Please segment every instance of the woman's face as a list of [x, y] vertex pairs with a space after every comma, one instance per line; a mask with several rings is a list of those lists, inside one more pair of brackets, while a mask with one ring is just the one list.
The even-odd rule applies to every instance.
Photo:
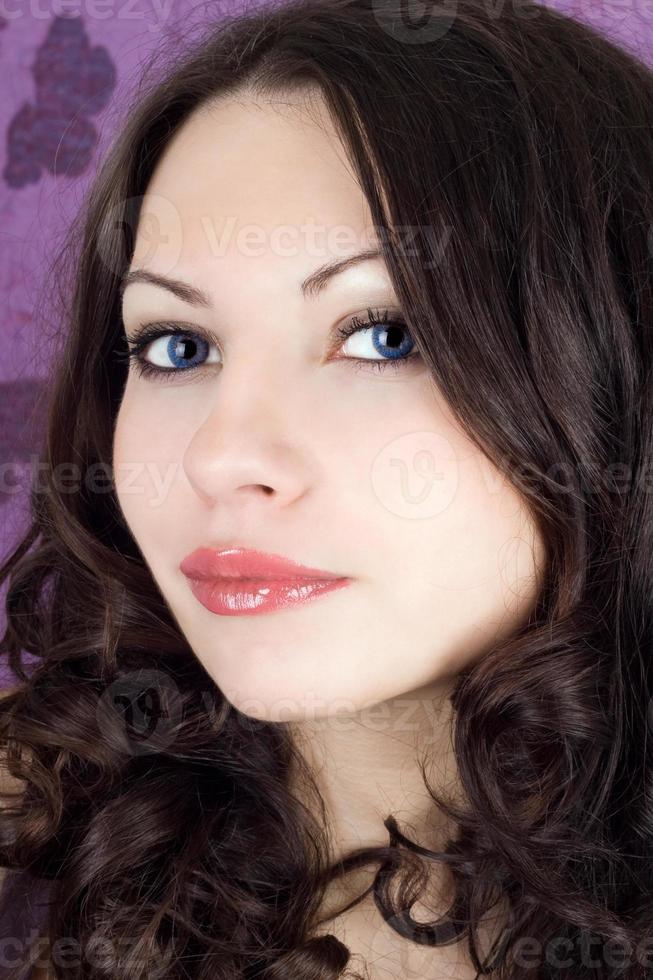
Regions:
[[[274, 720], [314, 718], [355, 711], [451, 678], [524, 618], [534, 599], [542, 546], [519, 494], [464, 435], [438, 392], [407, 331], [379, 322], [379, 313], [395, 321], [402, 316], [382, 258], [362, 260], [303, 292], [299, 284], [321, 266], [379, 244], [367, 204], [322, 102], [313, 99], [311, 111], [295, 96], [273, 103], [225, 100], [195, 113], [173, 139], [155, 171], [144, 198], [131, 267], [173, 279], [204, 293], [205, 306], [150, 282], [129, 282], [123, 294], [123, 321], [129, 341], [140, 325], [165, 322], [162, 338], [150, 342], [140, 356], [166, 375], [139, 376], [133, 361], [115, 426], [114, 465], [119, 502], [129, 527], [171, 611], [199, 660], [229, 701], [249, 716]], [[223, 606], [213, 612], [200, 601], [179, 563], [198, 548], [244, 547], [277, 554], [350, 580], [341, 587], [313, 594], [310, 600], [276, 607], [259, 581], [246, 609]], [[370, 306], [373, 324], [344, 340], [336, 332], [356, 316], [365, 323]]]

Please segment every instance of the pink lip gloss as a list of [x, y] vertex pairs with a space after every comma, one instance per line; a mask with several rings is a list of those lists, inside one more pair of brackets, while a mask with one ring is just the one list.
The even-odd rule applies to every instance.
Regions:
[[210, 611], [216, 614], [229, 616], [262, 614], [312, 601], [326, 593], [350, 584], [352, 577], [302, 564], [285, 556], [237, 546], [218, 548], [198, 547], [180, 563], [179, 569], [188, 579], [194, 595]]
[[250, 615], [258, 615], [309, 602], [328, 592], [344, 587], [352, 581], [348, 578], [341, 578], [324, 580], [310, 579], [292, 581], [288, 580], [229, 578], [223, 578], [215, 580], [190, 579], [191, 590], [198, 600], [210, 611], [216, 614], [229, 616]]

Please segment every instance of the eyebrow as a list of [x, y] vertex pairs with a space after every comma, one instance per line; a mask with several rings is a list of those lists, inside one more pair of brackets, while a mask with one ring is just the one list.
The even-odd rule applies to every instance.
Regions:
[[[120, 282], [119, 293], [121, 299], [128, 285], [138, 282], [151, 284], [167, 290], [186, 303], [195, 307], [211, 308], [212, 302], [208, 293], [199, 288], [178, 280], [143, 269], [135, 269], [125, 273]], [[361, 262], [381, 257], [383, 253], [378, 248], [369, 248], [360, 252], [326, 264], [313, 271], [309, 276], [300, 283], [299, 289], [304, 298], [312, 298], [318, 295], [333, 277], [348, 268]]]

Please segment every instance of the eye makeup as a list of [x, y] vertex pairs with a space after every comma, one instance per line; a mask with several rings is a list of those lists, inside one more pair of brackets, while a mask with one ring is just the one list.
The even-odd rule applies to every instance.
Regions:
[[[200, 360], [217, 344], [213, 336], [198, 326], [165, 321], [141, 324], [126, 341], [129, 350], [115, 352], [116, 360], [132, 365], [138, 376], [150, 380], [169, 379], [173, 376], [194, 374], [199, 371], [205, 372], [221, 362]], [[374, 350], [383, 356], [377, 358], [346, 355], [338, 357], [330, 356], [330, 360], [344, 360], [352, 362], [360, 370], [382, 373], [387, 370], [400, 371], [421, 357], [416, 350], [404, 318], [398, 313], [389, 315], [388, 309], [381, 310], [368, 307], [364, 317], [353, 315], [335, 330], [335, 341], [331, 346], [330, 355], [342, 348], [350, 337], [371, 331]], [[148, 349], [164, 337], [169, 338], [164, 355], [172, 360], [172, 366], [166, 367], [152, 363], [146, 356]], [[183, 360], [197, 362], [181, 366]]]

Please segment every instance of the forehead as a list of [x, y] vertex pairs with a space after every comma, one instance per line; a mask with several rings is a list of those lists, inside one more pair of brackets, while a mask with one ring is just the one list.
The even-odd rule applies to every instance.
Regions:
[[[242, 254], [248, 243], [259, 242], [258, 253], [281, 258], [310, 255], [313, 265], [339, 251], [352, 251], [369, 243], [372, 214], [322, 99], [313, 97], [309, 103], [296, 94], [255, 100], [245, 97], [223, 98], [195, 111], [170, 141], [149, 182], [144, 199], [144, 210], [169, 213], [168, 230], [184, 257], [191, 260], [209, 256]], [[148, 227], [139, 223], [135, 251], [148, 246]]]

